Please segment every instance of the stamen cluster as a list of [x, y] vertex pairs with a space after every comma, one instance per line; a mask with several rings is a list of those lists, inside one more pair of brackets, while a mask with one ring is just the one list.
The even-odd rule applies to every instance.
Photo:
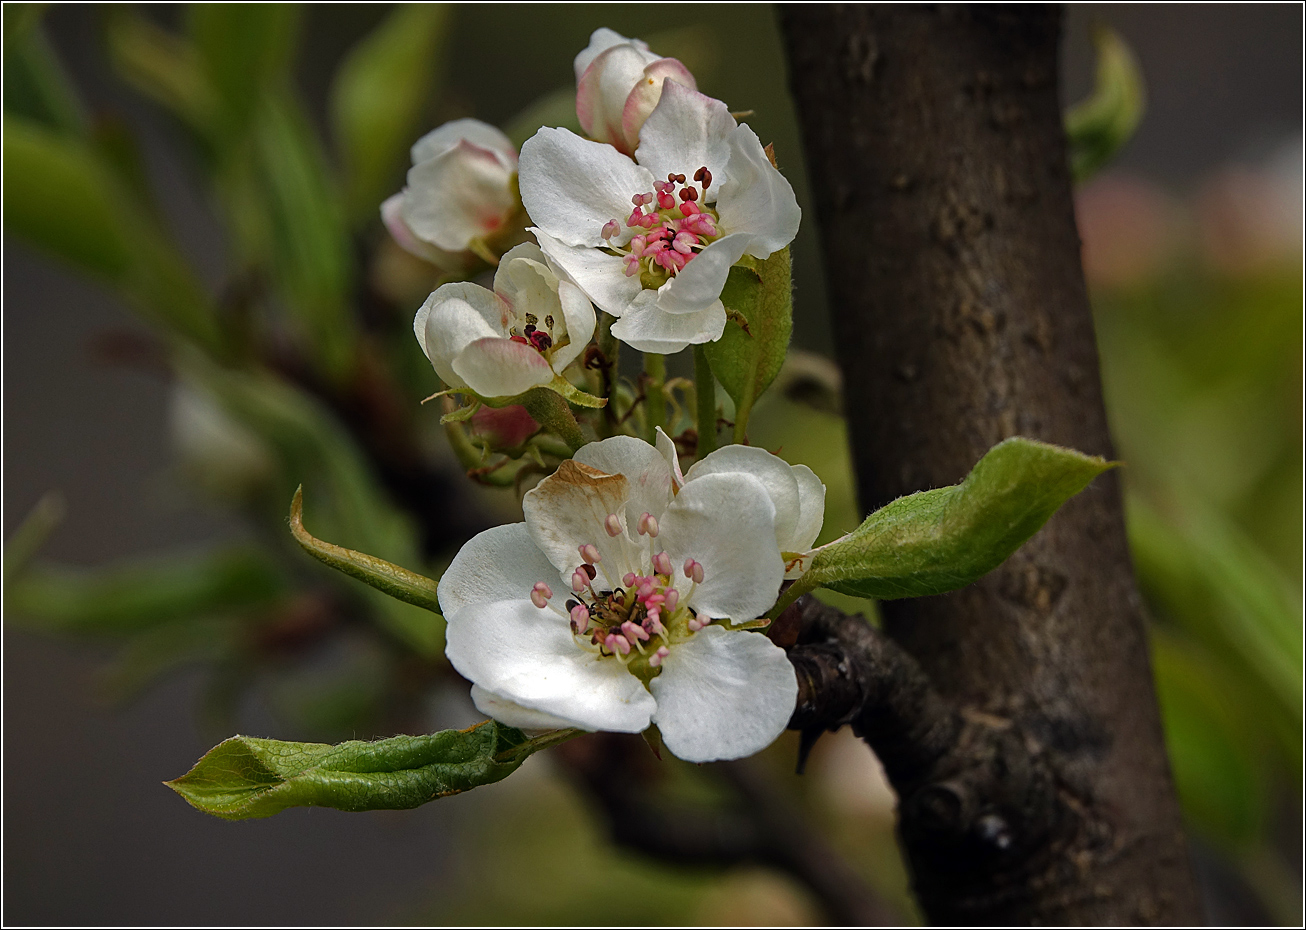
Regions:
[[[706, 207], [706, 195], [712, 180], [711, 172], [705, 166], [699, 168], [692, 177], [701, 187], [687, 183], [685, 174], [669, 174], [666, 181], [654, 181], [654, 190], [632, 196], [633, 210], [625, 222], [626, 228], [649, 230], [632, 237], [626, 249], [613, 246], [613, 250], [624, 256], [626, 276], [630, 277], [645, 271], [664, 276], [678, 273], [719, 234], [715, 212]], [[621, 231], [618, 221], [614, 219], [605, 223], [601, 235], [606, 240], [611, 240]]]

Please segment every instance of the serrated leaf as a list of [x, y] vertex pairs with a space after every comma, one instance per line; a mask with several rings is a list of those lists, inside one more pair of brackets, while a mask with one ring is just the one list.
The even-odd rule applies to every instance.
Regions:
[[961, 484], [902, 497], [872, 514], [852, 533], [816, 550], [811, 566], [800, 582], [805, 590], [820, 585], [853, 596], [888, 599], [939, 594], [966, 586], [995, 568], [1044, 525], [1056, 510], [1114, 463], [1064, 448], [1019, 437], [1003, 441], [986, 453]]
[[347, 811], [412, 809], [433, 800], [501, 780], [514, 772], [531, 753], [576, 734], [565, 730], [529, 741], [521, 731], [489, 721], [465, 730], [448, 730], [424, 736], [398, 736], [373, 742], [350, 741], [336, 745], [288, 742], [240, 736], [232, 737], [208, 752], [187, 774], [166, 784], [199, 810], [231, 821], [267, 817], [291, 807], [318, 806]]
[[329, 566], [395, 598], [439, 614], [440, 609], [436, 591], [437, 583], [433, 580], [371, 555], [331, 544], [313, 537], [303, 526], [302, 513], [302, 487], [296, 491], [291, 505], [289, 521], [294, 538], [306, 552]]
[[1145, 106], [1145, 94], [1141, 70], [1130, 48], [1117, 33], [1105, 26], [1097, 26], [1093, 35], [1097, 53], [1097, 65], [1095, 86], [1092, 95], [1066, 111], [1065, 122], [1073, 179], [1082, 183], [1111, 160], [1115, 153], [1129, 141], [1141, 120]]
[[357, 219], [375, 220], [382, 198], [395, 191], [390, 189], [406, 165], [408, 149], [420, 133], [423, 114], [441, 71], [441, 61], [452, 13], [449, 4], [414, 4], [397, 7], [378, 27], [352, 48], [336, 74], [329, 97], [334, 133], [346, 170], [348, 211]]
[[720, 339], [703, 347], [714, 376], [734, 402], [736, 410], [736, 442], [741, 442], [752, 406], [778, 374], [784, 362], [792, 330], [792, 291], [790, 273], [790, 253], [787, 247], [761, 262], [747, 257], [731, 269], [721, 297], [730, 318]]

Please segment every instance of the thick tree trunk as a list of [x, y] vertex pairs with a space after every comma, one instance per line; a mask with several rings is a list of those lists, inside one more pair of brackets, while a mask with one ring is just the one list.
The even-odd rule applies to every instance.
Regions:
[[[1092, 323], [1082, 275], [1057, 89], [1058, 11], [1042, 7], [795, 6], [781, 14], [822, 238], [862, 506], [869, 510], [907, 493], [958, 482], [991, 445], [1011, 435], [1023, 435], [1111, 457]], [[1036, 804], [1030, 786], [987, 754], [988, 782], [968, 789], [965, 771], [899, 778], [900, 830], [922, 907], [934, 922], [1186, 924], [1199, 919], [1197, 900], [1161, 734], [1149, 663], [1144, 619], [1126, 544], [1118, 479], [1107, 474], [1076, 499], [999, 570], [956, 594], [883, 604], [886, 629], [971, 724], [1008, 732], [1051, 773], [1053, 801], [1043, 813], [1012, 808]]]

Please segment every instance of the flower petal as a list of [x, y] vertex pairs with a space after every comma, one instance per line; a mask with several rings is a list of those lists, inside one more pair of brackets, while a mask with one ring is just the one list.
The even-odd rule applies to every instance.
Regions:
[[723, 305], [719, 300], [699, 313], [667, 313], [658, 306], [656, 292], [645, 290], [631, 303], [626, 312], [612, 327], [612, 335], [639, 351], [673, 355], [689, 345], [715, 341], [721, 337], [727, 319]]
[[557, 268], [582, 290], [594, 304], [612, 316], [620, 317], [643, 290], [639, 276], [625, 276], [623, 258], [595, 248], [566, 245], [536, 227], [529, 231], [535, 235], [542, 249]]
[[748, 125], [740, 125], [731, 137], [728, 176], [720, 191], [717, 207], [721, 228], [734, 232], [750, 232], [754, 237], [747, 250], [748, 254], [762, 260], [791, 242], [797, 233], [801, 219], [801, 212], [790, 184], [770, 162], [757, 136]]
[[568, 620], [549, 608], [536, 608], [528, 599], [472, 603], [448, 615], [446, 655], [458, 672], [482, 688], [523, 707], [539, 711], [585, 729], [638, 733], [647, 727], [656, 703], [645, 687], [616, 660], [585, 649], [571, 633]]
[[812, 547], [822, 528], [825, 508], [826, 487], [809, 467], [800, 464], [792, 466], [793, 473], [798, 485], [801, 504], [800, 515], [792, 535], [788, 540], [781, 537], [780, 542], [783, 551], [796, 552], [804, 552]]
[[444, 153], [414, 165], [408, 172], [402, 211], [403, 219], [416, 236], [448, 251], [464, 251], [472, 240], [496, 231], [515, 207], [516, 201], [511, 186], [512, 170], [492, 151], [463, 140]]
[[413, 145], [410, 152], [413, 165], [439, 156], [452, 149], [462, 140], [493, 152], [503, 165], [510, 168], [516, 163], [516, 151], [509, 138], [498, 128], [476, 119], [464, 118], [447, 122], [421, 137]]
[[441, 578], [437, 590], [438, 599], [443, 613], [448, 616], [473, 603], [528, 598], [534, 584], [541, 581], [549, 582], [557, 571], [531, 539], [524, 522], [498, 526], [482, 532], [463, 545]]
[[605, 518], [612, 513], [624, 524], [630, 483], [621, 474], [609, 474], [573, 459], [564, 461], [553, 475], [546, 478], [523, 497], [523, 508], [526, 525], [533, 541], [566, 580], [580, 563], [579, 546], [586, 544], [595, 544], [601, 556], [600, 569], [609, 589], [616, 587], [625, 573], [640, 567], [640, 551], [624, 529], [617, 537], [609, 536], [604, 527]]
[[607, 474], [622, 474], [627, 480], [626, 526], [635, 526], [643, 513], [647, 512], [660, 519], [672, 498], [672, 474], [663, 455], [653, 446], [642, 440], [627, 436], [617, 436], [588, 444], [575, 453], [574, 461], [594, 468]]
[[798, 687], [795, 672], [783, 650], [758, 633], [729, 630], [713, 624], [675, 646], [663, 663], [661, 674], [649, 684], [658, 706], [652, 720], [660, 729], [665, 746], [680, 759], [698, 763], [747, 757], [769, 746], [784, 730], [795, 709]]
[[512, 397], [538, 386], [546, 385], [552, 381], [554, 373], [547, 360], [532, 346], [512, 341], [500, 334], [471, 341], [452, 361], [453, 371], [474, 393], [487, 398]]
[[468, 344], [480, 338], [502, 338], [503, 330], [499, 324], [507, 314], [507, 306], [491, 291], [465, 282], [445, 284], [430, 295], [415, 315], [414, 330], [420, 345], [440, 377], [450, 387], [463, 387], [464, 383], [453, 370], [453, 362]]
[[661, 428], [656, 427], [656, 449], [664, 458], [672, 475], [673, 487], [673, 492], [677, 492], [686, 483], [678, 459], [678, 452], [674, 442]]
[[711, 474], [687, 482], [662, 516], [660, 540], [677, 571], [687, 557], [702, 563], [705, 580], [696, 586], [688, 606], [710, 617], [746, 621], [760, 616], [775, 603], [785, 567], [775, 542], [775, 509], [764, 485], [748, 473]]
[[719, 185], [729, 178], [730, 141], [737, 126], [726, 105], [672, 79], [663, 82], [659, 102], [641, 128], [635, 158], [640, 165], [648, 169], [653, 177], [664, 178], [669, 174], [685, 174], [688, 178], [700, 167], [708, 168], [714, 179], [706, 194], [706, 202], [712, 202]]
[[559, 373], [580, 356], [592, 339], [597, 323], [594, 307], [581, 289], [570, 282], [563, 280], [558, 283], [558, 295], [569, 341], [568, 345], [555, 349], [553, 356], [553, 367]]
[[508, 699], [473, 684], [471, 688], [471, 697], [478, 710], [503, 724], [528, 730], [537, 729], [560, 729], [572, 726], [572, 722], [543, 712], [524, 707]]
[[758, 479], [764, 486], [775, 508], [775, 535], [779, 550], [786, 550], [800, 519], [801, 509], [800, 489], [792, 467], [785, 461], [761, 448], [732, 444], [714, 451], [692, 466], [686, 476], [686, 481], [691, 482], [706, 475], [742, 473]]
[[643, 51], [647, 52], [649, 48], [646, 43], [638, 39], [629, 39], [607, 27], [600, 27], [591, 34], [589, 45], [574, 58], [574, 69], [577, 83], [589, 66], [600, 54], [616, 45], [628, 43]]
[[415, 256], [444, 268], [453, 267], [457, 261], [456, 255], [445, 251], [416, 237], [402, 217], [402, 206], [405, 192], [400, 192], [386, 199], [381, 206], [381, 214], [384, 224], [397, 244], [406, 251]]
[[631, 235], [622, 222], [632, 211], [632, 195], [653, 191], [651, 174], [609, 145], [586, 140], [565, 129], [544, 127], [523, 144], [520, 161], [519, 178], [522, 202], [536, 226], [568, 245], [596, 247], [606, 244], [601, 235], [604, 224], [615, 219], [622, 229], [616, 240], [624, 245]]
[[659, 289], [657, 299], [659, 308], [666, 312], [675, 314], [700, 312], [719, 300], [731, 267], [739, 260], [754, 240], [749, 233], [737, 232], [725, 236], [713, 242], [695, 257], [676, 275]]
[[621, 43], [608, 48], [595, 58], [578, 81], [576, 103], [577, 115], [581, 126], [592, 139], [611, 144], [627, 155], [633, 152], [622, 131], [622, 119], [624, 107], [630, 94], [644, 79], [645, 67], [657, 60], [657, 56], [628, 43]]
[[621, 133], [625, 148], [632, 152], [638, 147], [642, 127], [658, 104], [660, 100], [665, 81], [669, 79], [691, 90], [697, 90], [695, 76], [676, 58], [662, 58], [647, 64], [638, 80], [630, 91], [622, 109], [620, 121]]

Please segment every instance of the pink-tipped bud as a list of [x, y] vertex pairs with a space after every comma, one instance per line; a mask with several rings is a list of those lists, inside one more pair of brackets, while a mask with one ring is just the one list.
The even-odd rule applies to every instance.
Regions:
[[659, 667], [669, 654], [669, 649], [664, 646], [658, 649], [654, 654], [649, 657], [649, 665], [654, 668]]
[[620, 230], [620, 224], [614, 219], [606, 222], [603, 226], [601, 232], [601, 237], [606, 240], [612, 238], [618, 234]]
[[616, 537], [620, 535], [622, 531], [621, 522], [616, 514], [610, 514], [605, 518], [604, 527], [610, 537]]
[[579, 553], [585, 563], [592, 565], [601, 562], [601, 556], [596, 546], [592, 544], [584, 544], [579, 547]]
[[537, 582], [533, 587], [530, 596], [532, 603], [538, 608], [543, 608], [547, 606], [547, 601], [554, 595], [551, 589], [545, 582]]
[[628, 588], [634, 585], [638, 576], [632, 572], [628, 572], [623, 577], [623, 584]]
[[588, 630], [590, 619], [590, 614], [588, 608], [582, 604], [572, 608], [570, 614], [573, 632], [577, 634], [583, 634]]
[[659, 574], [666, 576], [670, 576], [674, 569], [670, 558], [666, 552], [660, 552], [653, 556], [652, 564], [655, 571]]
[[665, 593], [665, 609], [670, 612], [674, 612], [678, 606], [679, 596], [679, 592], [674, 588], [669, 588]]

